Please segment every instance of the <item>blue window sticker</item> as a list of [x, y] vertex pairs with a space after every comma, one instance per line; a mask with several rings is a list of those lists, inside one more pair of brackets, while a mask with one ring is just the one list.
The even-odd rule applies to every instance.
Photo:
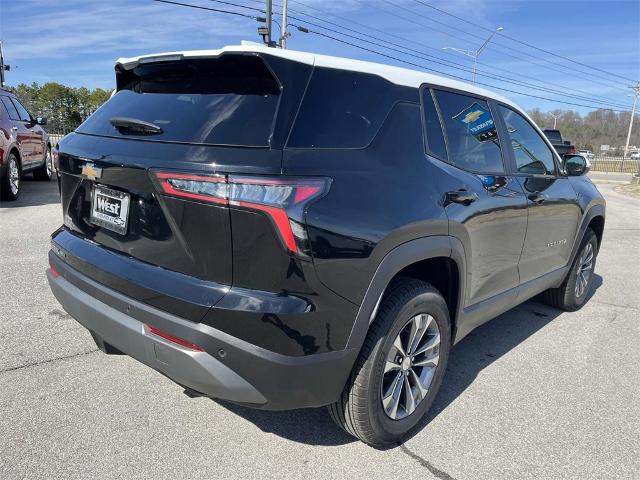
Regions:
[[479, 142], [485, 142], [494, 139], [497, 135], [497, 131], [490, 111], [477, 103], [474, 102], [472, 105], [453, 117], [455, 119], [466, 128], [468, 132], [472, 134]]

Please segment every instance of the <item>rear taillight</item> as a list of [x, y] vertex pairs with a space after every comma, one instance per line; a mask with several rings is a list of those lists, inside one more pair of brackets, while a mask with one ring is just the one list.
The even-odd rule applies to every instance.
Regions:
[[228, 195], [229, 187], [225, 176], [203, 175], [187, 174], [163, 172], [154, 172], [155, 176], [158, 181], [163, 192], [170, 195], [221, 204], [228, 204]]
[[330, 186], [330, 178], [271, 177], [234, 175], [222, 176], [166, 172], [152, 172], [163, 193], [173, 196], [263, 212], [270, 218], [284, 245], [288, 250], [296, 254], [306, 256], [309, 252], [308, 240], [304, 220], [305, 208], [313, 201], [326, 194]]

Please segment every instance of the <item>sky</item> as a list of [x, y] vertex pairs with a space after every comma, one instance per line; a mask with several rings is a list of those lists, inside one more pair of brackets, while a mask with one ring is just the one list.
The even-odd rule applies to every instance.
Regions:
[[[629, 110], [632, 102], [630, 85], [640, 80], [640, 0], [289, 0], [291, 22], [385, 54], [374, 53], [312, 33], [303, 33], [293, 29], [287, 48], [373, 61], [417, 69], [423, 68], [471, 81], [472, 59], [447, 47], [475, 51], [496, 27], [503, 27], [478, 58], [478, 82], [510, 98], [527, 109], [538, 108], [542, 110], [571, 109], [585, 113], [598, 106]], [[6, 77], [7, 84], [57, 82], [72, 86], [114, 88], [114, 63], [118, 58], [156, 52], [217, 48], [245, 40], [260, 41], [255, 19], [143, 0], [0, 0], [0, 38], [3, 43], [5, 62], [12, 66]], [[210, 0], [175, 0], [185, 3], [261, 16], [258, 12]], [[342, 36], [319, 27], [345, 31], [321, 20], [343, 25], [361, 33], [345, 32], [369, 41]], [[264, 2], [256, 0], [226, 0], [249, 7], [264, 8]], [[280, 23], [282, 10], [274, 5], [274, 18]], [[531, 95], [576, 103], [572, 105], [553, 102]], [[586, 66], [575, 64], [541, 50], [567, 57]], [[460, 19], [442, 13], [423, 4], [444, 10]], [[536, 50], [512, 39], [543, 49]], [[311, 14], [322, 20], [307, 17], [303, 13]]]

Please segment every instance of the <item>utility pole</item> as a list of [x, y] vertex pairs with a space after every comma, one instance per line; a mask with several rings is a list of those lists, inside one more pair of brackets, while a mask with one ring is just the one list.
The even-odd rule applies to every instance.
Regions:
[[288, 13], [288, 0], [283, 0], [282, 5], [282, 25], [280, 41], [280, 46], [282, 49], [286, 49], [286, 42], [289, 35], [287, 31]]
[[560, 116], [561, 115], [555, 115], [554, 113], [550, 112], [549, 113], [554, 119], [553, 129], [556, 130], [557, 120]]
[[2, 41], [0, 41], [0, 88], [4, 88], [5, 84], [5, 71], [9, 71], [10, 69], [10, 65], [6, 65], [4, 62], [3, 52], [2, 45]]
[[278, 45], [272, 39], [272, 26], [273, 22], [272, 17], [272, 0], [266, 0], [265, 17], [258, 17], [257, 20], [265, 23], [265, 26], [260, 26], [258, 29], [258, 34], [263, 37], [263, 42], [269, 47], [275, 47]]
[[268, 32], [265, 38], [265, 42], [267, 46], [271, 46], [272, 42], [272, 0], [266, 0], [266, 24]]
[[623, 160], [627, 158], [629, 144], [632, 130], [638, 98], [640, 95], [640, 82], [634, 86], [629, 87], [634, 91], [634, 98], [629, 126], [625, 147], [624, 151]]

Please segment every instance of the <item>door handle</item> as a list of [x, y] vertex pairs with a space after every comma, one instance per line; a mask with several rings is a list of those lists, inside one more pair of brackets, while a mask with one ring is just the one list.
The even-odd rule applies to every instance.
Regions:
[[461, 204], [467, 206], [476, 201], [478, 197], [476, 193], [472, 192], [462, 189], [459, 190], [446, 192], [444, 198], [444, 203], [443, 201], [445, 207], [450, 204], [453, 203]]
[[534, 203], [541, 205], [545, 202], [546, 199], [545, 195], [538, 193], [534, 193], [536, 194], [532, 194], [528, 195], [528, 199]]
[[15, 126], [11, 128], [11, 131], [18, 131], [18, 127], [15, 127]]

